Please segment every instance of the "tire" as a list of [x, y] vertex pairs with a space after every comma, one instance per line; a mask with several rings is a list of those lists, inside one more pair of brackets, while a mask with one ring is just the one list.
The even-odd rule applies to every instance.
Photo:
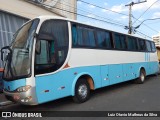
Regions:
[[146, 76], [145, 70], [143, 69], [141, 69], [140, 72], [138, 79], [137, 78], [135, 82], [138, 84], [143, 84], [145, 80]]
[[79, 79], [76, 84], [75, 87], [75, 96], [73, 98], [74, 102], [78, 103], [82, 103], [88, 100], [90, 96], [90, 88], [88, 82], [84, 79]]

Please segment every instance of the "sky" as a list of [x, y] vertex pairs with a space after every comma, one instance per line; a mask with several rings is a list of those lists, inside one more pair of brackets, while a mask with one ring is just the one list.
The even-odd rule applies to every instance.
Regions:
[[[82, 14], [86, 16], [92, 17], [94, 18], [103, 20], [109, 22], [109, 23], [104, 22], [96, 20], [95, 20], [81, 16], [77, 15], [77, 20], [82, 22], [85, 23], [93, 25], [111, 30], [118, 31], [116, 32], [128, 33], [128, 30], [126, 30], [125, 31], [124, 26], [128, 26], [129, 16], [128, 18], [129, 12], [129, 7], [125, 6], [127, 4], [134, 2], [145, 1], [143, 0], [84, 0], [82, 1], [97, 5], [95, 6], [93, 5], [86, 4], [83, 2], [77, 0], [77, 10], [78, 14]], [[152, 36], [160, 34], [160, 19], [154, 20], [145, 20], [148, 19], [160, 18], [160, 0], [146, 0], [148, 1], [140, 4], [135, 4], [132, 8], [132, 19], [133, 27], [135, 27], [142, 23], [142, 22], [145, 24], [143, 24], [136, 30], [139, 31], [134, 34], [136, 36], [142, 37], [147, 39], [151, 39]], [[96, 7], [96, 6], [100, 6], [103, 8], [100, 8]], [[107, 9], [112, 10], [113, 12], [106, 10]], [[117, 25], [112, 24], [110, 23], [114, 23]], [[121, 14], [117, 14], [119, 13], [123, 13]], [[135, 19], [140, 18], [137, 20]], [[119, 12], [118, 13], [114, 13], [117, 12]], [[106, 9], [101, 9], [104, 8]]]

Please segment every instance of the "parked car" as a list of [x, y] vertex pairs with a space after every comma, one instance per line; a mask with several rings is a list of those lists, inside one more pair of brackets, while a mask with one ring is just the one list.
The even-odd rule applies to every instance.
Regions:
[[3, 70], [4, 69], [0, 68], [0, 92], [4, 91], [3, 90], [3, 86], [2, 75]]

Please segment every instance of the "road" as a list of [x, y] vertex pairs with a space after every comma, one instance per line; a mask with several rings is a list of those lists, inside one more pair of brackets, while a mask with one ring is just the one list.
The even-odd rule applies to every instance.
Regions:
[[69, 97], [50, 102], [43, 104], [35, 106], [26, 106], [18, 104], [13, 104], [6, 106], [1, 106], [0, 109], [5, 111], [6, 110], [10, 111], [11, 110], [16, 111], [14, 110], [23, 111], [160, 111], [160, 75], [158, 76], [149, 76], [145, 82], [144, 84], [136, 84], [132, 81], [127, 82], [107, 87], [103, 88], [97, 90], [92, 92], [90, 100], [84, 103], [80, 104], [75, 103], [73, 102], [71, 97]]

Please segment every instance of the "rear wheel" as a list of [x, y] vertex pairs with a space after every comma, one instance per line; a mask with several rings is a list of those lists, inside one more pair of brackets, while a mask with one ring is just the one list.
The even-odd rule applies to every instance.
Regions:
[[84, 79], [79, 79], [76, 84], [75, 89], [75, 96], [73, 98], [74, 102], [78, 103], [82, 103], [88, 100], [90, 96], [90, 90], [88, 82]]
[[139, 84], [143, 84], [145, 80], [146, 76], [145, 70], [143, 69], [140, 70], [140, 72], [138, 80], [137, 78], [135, 82]]

